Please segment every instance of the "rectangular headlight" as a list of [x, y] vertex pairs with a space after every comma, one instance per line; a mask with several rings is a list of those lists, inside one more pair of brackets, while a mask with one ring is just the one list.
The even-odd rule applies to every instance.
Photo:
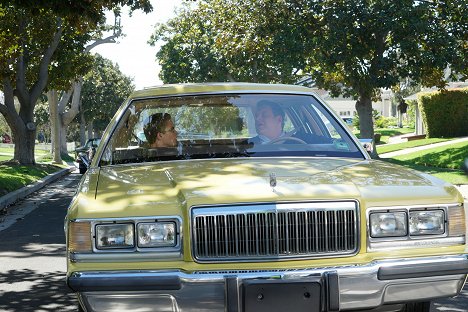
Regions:
[[400, 212], [379, 212], [371, 213], [369, 223], [370, 229], [370, 233], [371, 237], [375, 238], [388, 237], [401, 237], [407, 235], [407, 231], [406, 212]]
[[409, 223], [410, 235], [439, 235], [444, 234], [445, 230], [445, 214], [443, 210], [427, 210], [421, 211], [415, 210], [417, 211], [409, 211]]
[[170, 222], [166, 221], [164, 222], [144, 223], [140, 223], [137, 225], [138, 241], [138, 247], [172, 247], [176, 245], [176, 226], [175, 222]]
[[130, 248], [134, 247], [134, 228], [133, 224], [101, 224], [96, 226], [96, 249], [109, 249]]

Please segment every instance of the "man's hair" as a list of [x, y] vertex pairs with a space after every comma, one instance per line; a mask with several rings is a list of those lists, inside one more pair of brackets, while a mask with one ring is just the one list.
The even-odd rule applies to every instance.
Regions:
[[281, 116], [282, 118], [282, 128], [284, 128], [285, 120], [285, 113], [284, 111], [278, 103], [272, 101], [266, 100], [262, 100], [257, 103], [257, 110], [259, 110], [264, 107], [268, 107], [271, 109], [274, 116]]
[[147, 140], [150, 144], [152, 144], [156, 141], [157, 135], [158, 133], [162, 133], [167, 122], [167, 121], [171, 120], [171, 115], [167, 113], [155, 113], [149, 117], [149, 121], [147, 123], [144, 127], [144, 133]]

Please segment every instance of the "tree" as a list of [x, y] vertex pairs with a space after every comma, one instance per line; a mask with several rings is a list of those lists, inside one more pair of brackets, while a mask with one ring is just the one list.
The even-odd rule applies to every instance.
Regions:
[[[209, 81], [213, 78], [231, 77], [235, 80], [266, 82], [295, 82], [299, 70], [311, 74], [317, 86], [328, 90], [335, 96], [342, 94], [356, 99], [356, 108], [360, 117], [361, 133], [362, 138], [373, 138], [372, 101], [378, 99], [382, 88], [390, 88], [407, 78], [421, 85], [444, 87], [448, 67], [452, 77], [460, 74], [467, 76], [467, 39], [468, 29], [466, 0], [443, 1], [435, 0], [421, 1], [405, 0], [399, 1], [367, 0], [269, 0], [254, 1], [202, 0], [193, 8], [188, 7], [166, 25], [161, 25], [156, 29], [152, 43], [159, 39], [166, 42], [158, 53], [162, 69], [160, 76], [165, 82]], [[206, 72], [217, 74], [205, 75]]]
[[[34, 118], [34, 108], [39, 97], [47, 88], [49, 82], [58, 76], [62, 81], [71, 79], [63, 79], [70, 73], [62, 67], [68, 60], [62, 56], [69, 54], [60, 52], [73, 51], [78, 54], [83, 53], [83, 47], [89, 39], [89, 33], [95, 30], [103, 20], [104, 14], [104, 9], [112, 9], [124, 4], [130, 4], [135, 8], [152, 9], [148, 1], [139, 1], [127, 0], [75, 1], [68, 7], [69, 2], [57, 1], [2, 1], [0, 3], [0, 15], [2, 22], [0, 26], [0, 47], [2, 51], [0, 58], [0, 77], [4, 94], [4, 101], [0, 103], [0, 112], [5, 118], [12, 131], [15, 146], [14, 159], [23, 164], [34, 164], [34, 148], [36, 129]], [[20, 104], [19, 113], [14, 109], [14, 99], [16, 95]], [[73, 45], [78, 48], [72, 50]]]
[[81, 104], [82, 120], [81, 124], [88, 124], [88, 128], [99, 132], [103, 131], [114, 115], [117, 110], [123, 102], [134, 90], [134, 86], [130, 77], [126, 76], [122, 73], [117, 65], [97, 54], [94, 57], [94, 64], [92, 70], [85, 75], [83, 81]]
[[[356, 107], [360, 120], [361, 138], [373, 138], [374, 134], [372, 118], [372, 100], [379, 97], [381, 88], [390, 88], [406, 78], [410, 78], [414, 82], [429, 86], [445, 86], [444, 71], [448, 66], [452, 67], [453, 74], [463, 69], [461, 64], [466, 62], [466, 43], [454, 29], [458, 27], [466, 28], [466, 12], [462, 13], [457, 5], [463, 7], [462, 0], [449, 2], [437, 1], [415, 1], [405, 0], [401, 1], [363, 0], [326, 0], [316, 2], [315, 11], [320, 22], [314, 37], [320, 38], [320, 48], [312, 50], [306, 70], [312, 74], [318, 86], [331, 90], [333, 95], [343, 94], [357, 99]], [[465, 21], [456, 25], [462, 19], [455, 16], [465, 14]]]
[[196, 6], [186, 5], [175, 18], [162, 25], [158, 25], [150, 41], [153, 45], [159, 40], [166, 42], [156, 55], [162, 67], [160, 77], [165, 82], [238, 81], [269, 82], [296, 82], [297, 72], [304, 67], [304, 55], [310, 47], [304, 37], [305, 33], [302, 12], [294, 5], [283, 1], [261, 0], [245, 0], [241, 1], [227, 0], [206, 0], [197, 2]]

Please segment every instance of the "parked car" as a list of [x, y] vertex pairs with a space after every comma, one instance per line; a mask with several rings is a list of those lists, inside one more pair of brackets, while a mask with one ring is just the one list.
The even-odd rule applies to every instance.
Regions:
[[97, 148], [101, 140], [101, 138], [89, 138], [86, 143], [82, 146], [75, 148], [75, 154], [77, 155], [81, 152], [88, 152], [90, 148]]
[[[463, 198], [454, 186], [429, 175], [371, 158], [343, 121], [309, 88], [288, 85], [226, 83], [208, 84], [168, 85], [137, 91], [123, 104], [110, 124], [69, 208], [65, 221], [67, 245], [67, 284], [78, 296], [81, 307], [86, 311], [341, 311], [370, 309], [428, 312], [431, 299], [458, 295], [463, 287], [468, 271]], [[155, 113], [171, 115], [175, 128], [160, 130], [184, 133], [176, 146], [153, 148], [141, 137]], [[284, 130], [278, 138], [262, 143], [259, 136], [266, 123], [277, 125], [279, 121]], [[266, 101], [273, 108], [263, 115], [261, 107]], [[207, 132], [210, 137], [189, 135]]]
[[85, 145], [76, 148], [75, 150], [76, 162], [78, 165], [79, 170], [80, 174], [84, 174], [86, 171], [89, 164], [92, 159], [97, 147], [98, 147], [101, 140], [101, 138], [90, 138], [92, 139], [88, 139]]
[[6, 143], [7, 144], [12, 143], [11, 137], [6, 133], [4, 133], [4, 134], [0, 136], [0, 139], [2, 143]]

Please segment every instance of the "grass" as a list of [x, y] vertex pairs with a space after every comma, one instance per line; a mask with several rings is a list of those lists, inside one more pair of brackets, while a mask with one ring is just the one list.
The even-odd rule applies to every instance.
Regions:
[[461, 165], [462, 165], [465, 158], [468, 158], [468, 142], [462, 142], [447, 146], [437, 147], [415, 152], [410, 154], [403, 155], [395, 157], [396, 160], [409, 162], [413, 163], [417, 165], [428, 166], [432, 166], [440, 168], [455, 169], [461, 169]]
[[447, 182], [458, 185], [463, 184], [468, 184], [468, 177], [461, 169], [464, 159], [468, 157], [468, 142], [463, 142], [452, 145], [432, 148], [383, 160], [395, 163], [423, 172], [430, 174]]
[[[53, 160], [52, 156], [49, 151], [38, 149], [35, 150], [36, 166], [20, 166], [16, 161], [11, 161], [14, 152], [13, 148], [8, 148], [2, 147], [0, 150], [0, 197], [10, 192], [29, 184], [33, 183], [49, 174], [64, 168], [66, 164], [59, 165], [55, 164], [51, 164]], [[75, 158], [71, 155], [62, 156], [62, 160], [66, 162], [73, 162]]]
[[392, 152], [404, 149], [409, 148], [427, 145], [446, 141], [453, 140], [452, 138], [431, 138], [429, 139], [423, 139], [412, 141], [392, 144], [378, 145], [377, 148], [377, 152], [380, 154]]
[[59, 166], [48, 164], [37, 164], [33, 166], [28, 166], [20, 165], [16, 162], [10, 161], [4, 161], [0, 163], [0, 197], [10, 192], [32, 183], [46, 176], [63, 168]]

